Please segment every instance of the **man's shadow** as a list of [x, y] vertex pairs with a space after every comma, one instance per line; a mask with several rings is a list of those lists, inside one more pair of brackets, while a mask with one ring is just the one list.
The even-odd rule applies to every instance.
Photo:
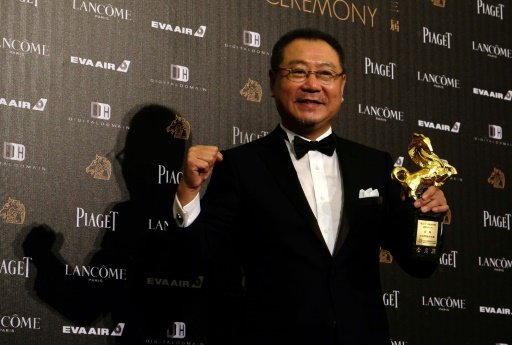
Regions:
[[[206, 259], [202, 234], [176, 227], [171, 213], [172, 203], [179, 179], [190, 131], [188, 123], [173, 110], [159, 105], [148, 105], [135, 112], [129, 123], [129, 128], [123, 148], [116, 156], [121, 165], [122, 176], [129, 194], [129, 200], [116, 204], [104, 213], [115, 216], [115, 227], [111, 219], [110, 229], [105, 229], [97, 242], [97, 247], [88, 256], [83, 265], [69, 265], [59, 254], [59, 249], [65, 238], [46, 225], [32, 226], [22, 244], [24, 256], [30, 257], [37, 270], [33, 288], [37, 297], [77, 326], [88, 328], [99, 323], [105, 324], [108, 314], [111, 319], [110, 334], [122, 332], [121, 336], [107, 337], [118, 344], [143, 344], [152, 339], [162, 339], [185, 336], [194, 340], [204, 340], [206, 332], [204, 317], [205, 299], [205, 285], [204, 280]], [[175, 335], [177, 324], [180, 331], [186, 324], [186, 333]]]

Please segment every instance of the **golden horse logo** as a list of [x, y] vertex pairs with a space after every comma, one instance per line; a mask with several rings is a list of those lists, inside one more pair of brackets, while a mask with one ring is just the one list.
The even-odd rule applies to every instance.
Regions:
[[95, 158], [89, 165], [86, 169], [86, 173], [90, 174], [93, 178], [103, 180], [110, 180], [112, 173], [112, 165], [110, 161], [106, 157], [96, 154]]
[[249, 78], [247, 82], [244, 86], [240, 92], [241, 95], [246, 98], [247, 101], [257, 102], [261, 102], [263, 92], [262, 89], [261, 85], [256, 81]]
[[24, 204], [23, 204], [18, 200], [9, 197], [6, 203], [5, 203], [0, 211], [0, 216], [6, 223], [15, 224], [23, 224], [24, 222], [26, 213]]
[[392, 172], [392, 177], [400, 182], [411, 198], [418, 199], [423, 191], [422, 187], [433, 185], [437, 187], [441, 187], [450, 176], [457, 174], [457, 170], [452, 166], [435, 154], [432, 147], [430, 139], [422, 134], [414, 133], [413, 138], [409, 146], [408, 153], [414, 163], [421, 167], [421, 169], [413, 173], [402, 167], [395, 167]]
[[191, 126], [189, 122], [184, 118], [177, 114], [176, 115], [174, 119], [168, 127], [166, 127], [166, 132], [172, 134], [175, 139], [179, 139], [188, 140], [190, 135], [191, 130]]

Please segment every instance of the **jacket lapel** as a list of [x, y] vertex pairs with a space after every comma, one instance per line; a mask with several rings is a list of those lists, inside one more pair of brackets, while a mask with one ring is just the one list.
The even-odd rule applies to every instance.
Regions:
[[337, 144], [336, 151], [338, 156], [340, 172], [342, 177], [343, 198], [342, 203], [342, 208], [340, 220], [340, 224], [334, 250], [333, 256], [335, 256], [339, 251], [346, 239], [350, 230], [350, 225], [349, 212], [346, 212], [348, 203], [352, 201], [358, 193], [357, 186], [359, 186], [360, 166], [361, 168], [360, 157], [350, 147], [344, 139], [337, 137]]
[[314, 232], [326, 249], [328, 249], [318, 224], [317, 220], [312, 211], [300, 184], [297, 174], [289, 155], [285, 142], [286, 135], [282, 129], [278, 126], [275, 130], [268, 135], [262, 142], [262, 155], [261, 159], [265, 161], [283, 192], [287, 196], [290, 201], [296, 208], [299, 214], [303, 216], [305, 221]]

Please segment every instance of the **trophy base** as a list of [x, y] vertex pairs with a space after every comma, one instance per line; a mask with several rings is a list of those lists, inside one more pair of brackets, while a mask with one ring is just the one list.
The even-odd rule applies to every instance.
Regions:
[[412, 256], [416, 259], [424, 261], [438, 261], [441, 249], [441, 238], [443, 223], [443, 215], [431, 212], [423, 213], [417, 209], [415, 216], [415, 225], [416, 225], [413, 242], [412, 251]]

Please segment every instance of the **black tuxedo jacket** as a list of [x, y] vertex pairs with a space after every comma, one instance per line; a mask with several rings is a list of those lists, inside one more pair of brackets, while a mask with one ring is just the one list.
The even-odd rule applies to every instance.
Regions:
[[[211, 343], [227, 343], [263, 345], [275, 344], [312, 345], [334, 344], [353, 345], [389, 345], [388, 327], [381, 292], [379, 270], [379, 247], [387, 248], [405, 270], [416, 276], [429, 276], [435, 268], [434, 264], [415, 262], [409, 259], [412, 225], [411, 204], [400, 200], [400, 186], [390, 179], [392, 160], [388, 154], [337, 137], [337, 152], [342, 175], [343, 197], [342, 218], [334, 253], [329, 252], [300, 184], [285, 144], [283, 131], [279, 127], [267, 136], [258, 140], [224, 152], [224, 160], [215, 167], [208, 189], [201, 202], [201, 215], [192, 226], [204, 228], [208, 244], [211, 265], [210, 286], [212, 293], [213, 334]], [[360, 199], [358, 190], [370, 188], [379, 190], [380, 196]]]

